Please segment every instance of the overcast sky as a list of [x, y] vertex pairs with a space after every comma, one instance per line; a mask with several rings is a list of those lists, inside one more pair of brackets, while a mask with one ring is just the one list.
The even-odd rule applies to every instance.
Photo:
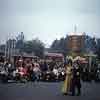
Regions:
[[95, 35], [100, 37], [99, 32], [100, 34], [100, 0], [0, 0], [0, 39], [2, 43], [7, 37], [9, 33], [13, 35], [15, 35], [19, 32], [24, 32], [26, 39], [32, 39], [37, 37], [41, 40], [46, 44], [46, 46], [50, 45], [53, 40], [57, 38], [58, 39], [61, 37], [65, 37], [68, 32], [70, 32], [74, 31], [74, 26], [76, 23], [77, 27], [77, 31], [80, 32], [86, 32], [92, 35], [94, 35], [90, 33], [95, 33]]

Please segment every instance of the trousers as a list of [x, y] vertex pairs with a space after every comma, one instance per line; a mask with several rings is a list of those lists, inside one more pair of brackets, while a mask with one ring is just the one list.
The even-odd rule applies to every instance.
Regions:
[[77, 90], [77, 95], [80, 95], [81, 93], [81, 84], [80, 79], [73, 79], [72, 82], [72, 90], [71, 88], [73, 97], [75, 94], [76, 88]]

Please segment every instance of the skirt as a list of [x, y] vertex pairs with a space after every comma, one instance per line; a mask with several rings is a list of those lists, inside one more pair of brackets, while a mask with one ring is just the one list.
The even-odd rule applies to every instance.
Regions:
[[71, 75], [67, 75], [64, 81], [62, 88], [62, 93], [65, 94], [66, 92], [66, 94], [70, 92], [71, 88]]

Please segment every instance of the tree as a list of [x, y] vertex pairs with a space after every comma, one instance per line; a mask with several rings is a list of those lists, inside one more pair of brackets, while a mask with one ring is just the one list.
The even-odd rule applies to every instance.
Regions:
[[85, 52], [89, 53], [91, 51], [94, 53], [96, 53], [97, 45], [95, 38], [89, 37], [91, 36], [86, 36], [85, 39]]
[[[67, 35], [66, 38], [62, 38], [59, 40], [55, 39], [57, 40], [54, 40], [51, 46], [51, 49], [54, 50], [58, 50], [59, 52], [64, 54], [64, 55], [68, 54], [66, 53], [69, 52], [68, 48], [67, 44], [68, 45], [67, 43], [69, 42], [67, 41], [68, 39]], [[82, 47], [82, 51], [86, 51], [84, 52], [89, 53], [91, 51], [94, 53], [96, 53], [97, 49], [97, 46], [96, 39], [91, 37], [87, 35], [85, 37], [85, 45], [83, 49]], [[99, 42], [98, 45], [100, 44]], [[100, 50], [99, 48], [98, 51]], [[98, 39], [98, 41], [99, 41], [99, 40]]]
[[44, 45], [40, 40], [36, 39], [37, 40], [33, 40], [33, 44], [34, 50], [36, 56], [43, 57], [44, 53], [44, 47], [45, 49]]
[[33, 51], [33, 45], [32, 41], [26, 41], [23, 46], [22, 51], [28, 53], [32, 53]]
[[17, 39], [16, 46], [16, 47], [14, 48], [19, 49], [19, 50], [21, 53], [24, 46], [24, 36], [23, 32], [21, 32], [16, 39]]
[[51, 49], [55, 51], [59, 51], [58, 52], [63, 54], [64, 55], [68, 54], [67, 53], [67, 37], [65, 38], [62, 37], [60, 40], [57, 40], [57, 39], [53, 41], [52, 46], [51, 44]]
[[59, 40], [55, 39], [57, 40], [54, 40], [51, 46], [52, 49], [56, 49], [56, 51], [59, 47]]
[[97, 39], [97, 44], [96, 55], [97, 53], [99, 60], [100, 58], [100, 39]]
[[36, 39], [35, 40], [27, 41], [25, 42], [23, 47], [22, 51], [28, 53], [33, 53], [37, 56], [39, 57], [43, 57], [44, 51], [44, 45], [40, 40]]
[[1, 51], [5, 51], [5, 44], [1, 44], [3, 45], [0, 45], [0, 49]]

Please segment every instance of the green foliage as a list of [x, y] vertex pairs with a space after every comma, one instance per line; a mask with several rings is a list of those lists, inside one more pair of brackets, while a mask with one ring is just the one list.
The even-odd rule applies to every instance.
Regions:
[[[99, 50], [100, 52], [100, 45], [99, 47], [100, 41], [100, 40], [98, 40], [98, 44], [97, 46], [96, 39], [91, 37], [87, 35], [86, 34], [85, 39], [84, 48], [82, 48], [82, 53], [79, 55], [84, 55], [84, 53], [89, 53], [91, 50], [94, 54], [95, 53], [98, 51], [98, 55], [100, 56]], [[74, 52], [69, 51], [67, 45], [67, 41], [68, 37], [64, 38], [62, 38], [59, 40], [55, 39], [57, 40], [54, 40], [51, 46], [51, 49], [54, 50], [58, 50], [59, 52], [64, 54], [65, 56], [67, 54], [75, 56], [76, 55], [72, 53]], [[97, 50], [97, 48], [98, 48], [98, 49]]]
[[1, 44], [3, 45], [0, 45], [0, 49], [1, 51], [5, 51], [5, 44]]
[[97, 46], [96, 55], [97, 53], [99, 60], [100, 58], [100, 39], [97, 39]]
[[23, 52], [31, 54], [32, 53], [33, 53], [37, 56], [39, 57], [43, 57], [44, 51], [44, 44], [38, 39], [31, 40], [29, 41], [25, 41], [24, 39], [24, 35], [22, 31], [21, 34], [17, 37], [16, 48], [17, 49], [19, 49], [20, 53], [24, 53]]
[[67, 54], [67, 36], [66, 38], [62, 38], [59, 40], [55, 39], [57, 40], [54, 40], [51, 46], [51, 49], [59, 52], [60, 53], [61, 53], [65, 55]]
[[34, 39], [36, 40], [27, 41], [25, 42], [23, 47], [22, 51], [28, 53], [33, 53], [37, 56], [39, 57], [43, 57], [44, 51], [44, 44], [39, 40], [38, 40]]

